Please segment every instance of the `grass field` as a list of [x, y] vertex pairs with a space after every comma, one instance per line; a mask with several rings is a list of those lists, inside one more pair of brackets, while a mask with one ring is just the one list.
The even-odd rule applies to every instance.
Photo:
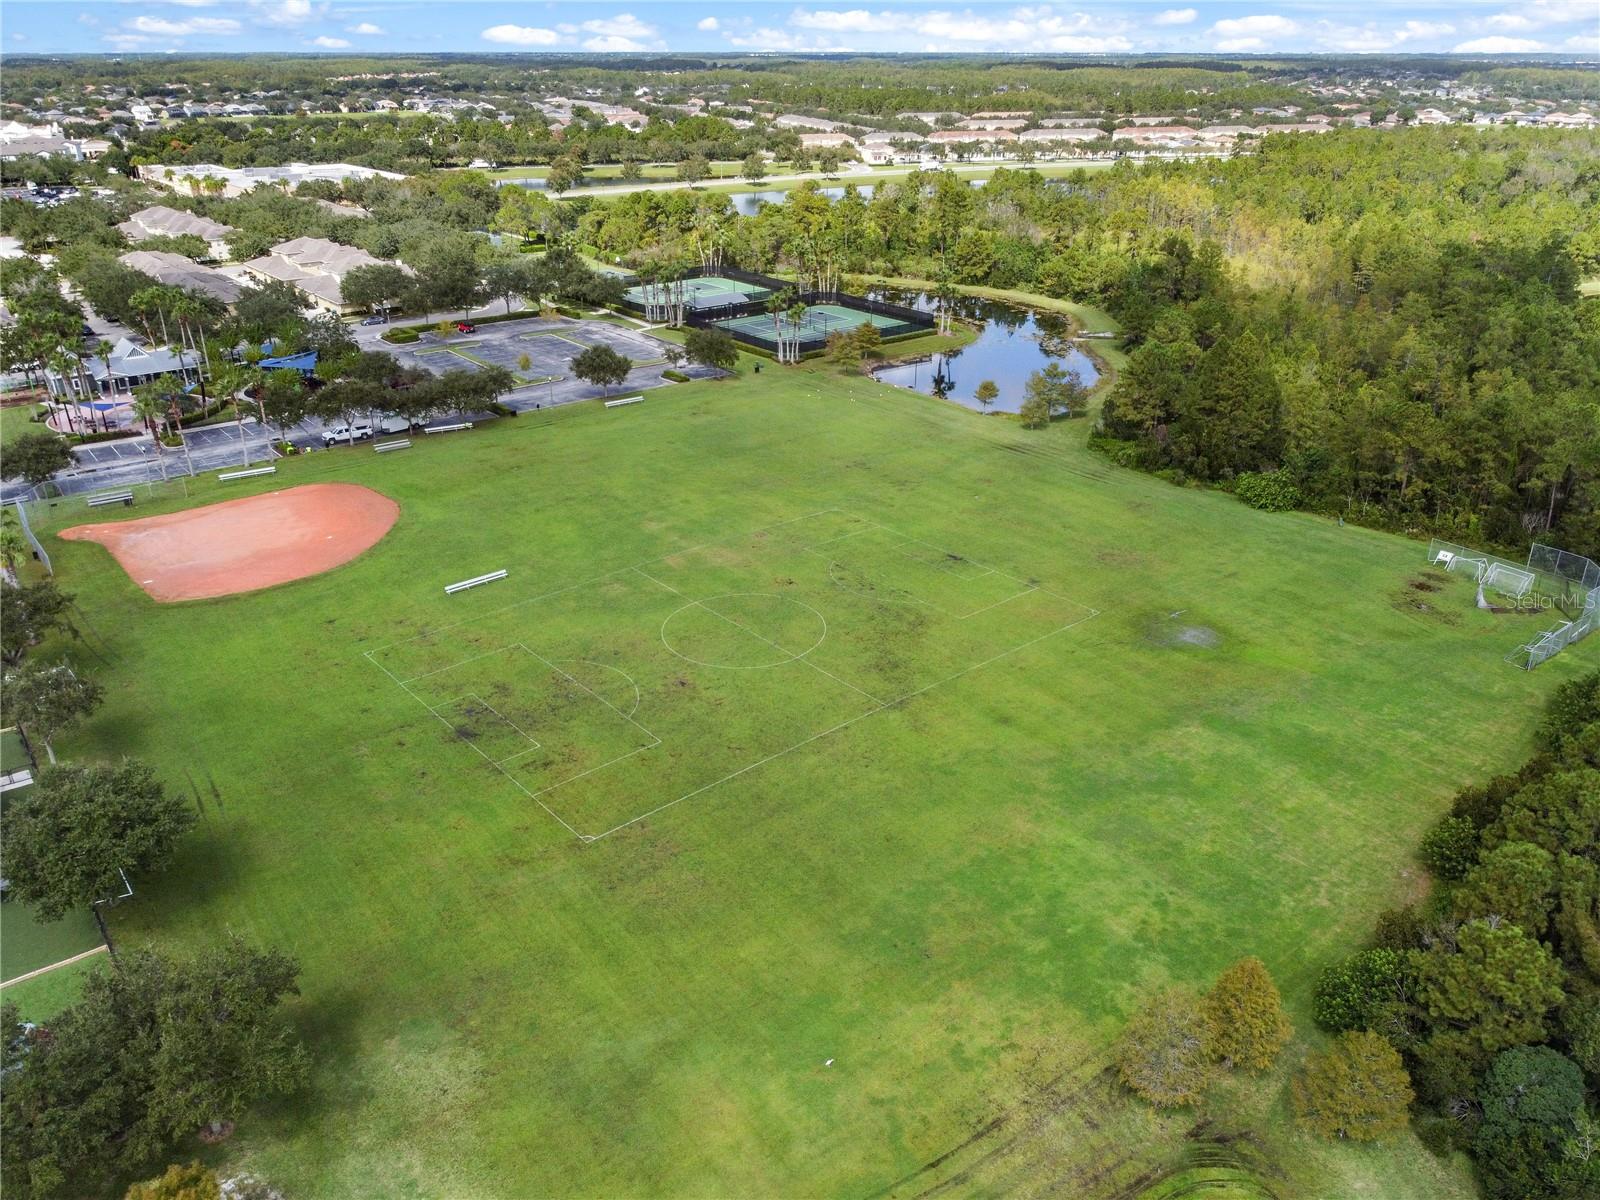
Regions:
[[[1159, 1119], [1107, 1092], [1101, 1072], [1110, 1038], [1144, 987], [1207, 980], [1239, 954], [1260, 954], [1307, 1034], [1310, 984], [1325, 960], [1358, 944], [1377, 909], [1420, 888], [1411, 847], [1457, 786], [1518, 760], [1548, 690], [1586, 665], [1581, 650], [1527, 675], [1500, 662], [1523, 629], [1472, 608], [1465, 590], [1417, 591], [1422, 545], [1302, 515], [1259, 515], [1229, 498], [1114, 469], [1084, 450], [1081, 423], [1039, 432], [819, 367], [767, 371], [735, 382], [677, 385], [618, 412], [587, 405], [536, 413], [379, 458], [363, 447], [286, 460], [260, 490], [337, 477], [377, 487], [403, 506], [388, 538], [347, 568], [253, 596], [157, 606], [95, 545], [53, 539], [49, 547], [101, 650], [106, 706], [61, 748], [71, 757], [146, 755], [206, 812], [173, 871], [111, 915], [119, 941], [197, 946], [232, 928], [301, 958], [304, 995], [293, 1007], [318, 1061], [309, 1094], [247, 1119], [221, 1156], [301, 1196], [799, 1196], [1038, 1193], [1111, 1197], [1150, 1171], [1178, 1168], [1191, 1115]], [[1287, 1171], [1280, 1196], [1466, 1197], [1471, 1186], [1409, 1142], [1395, 1150], [1308, 1147], [1282, 1125], [1282, 1073], [1254, 1088]], [[500, 567], [508, 580], [447, 599], [442, 585]], [[35, 526], [83, 519], [66, 507]]]
[[45, 427], [41, 424], [30, 420], [31, 416], [40, 408], [37, 404], [20, 404], [0, 407], [0, 446], [8, 445], [22, 433], [32, 431], [43, 431]]

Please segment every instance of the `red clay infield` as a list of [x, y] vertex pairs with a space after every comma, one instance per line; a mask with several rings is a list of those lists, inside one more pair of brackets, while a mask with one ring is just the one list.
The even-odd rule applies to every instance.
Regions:
[[105, 545], [133, 580], [159, 602], [209, 598], [257, 590], [324, 572], [349, 561], [377, 543], [398, 519], [399, 506], [389, 498], [363, 486], [344, 483], [319, 483], [218, 503], [191, 510], [135, 520], [77, 526], [60, 534], [64, 539], [93, 541]]

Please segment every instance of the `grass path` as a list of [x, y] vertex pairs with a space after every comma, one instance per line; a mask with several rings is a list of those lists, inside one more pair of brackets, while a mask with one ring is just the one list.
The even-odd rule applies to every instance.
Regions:
[[[1094, 1091], [1095, 1064], [1142, 990], [1169, 982], [1201, 983], [1247, 952], [1267, 961], [1303, 1034], [1316, 973], [1367, 935], [1374, 912], [1417, 890], [1413, 845], [1458, 787], [1519, 760], [1548, 690], [1588, 664], [1580, 652], [1525, 674], [1499, 661], [1518, 630], [1448, 590], [1415, 603], [1419, 544], [1301, 514], [1261, 515], [1218, 493], [1178, 489], [1087, 454], [1078, 427], [1032, 432], [822, 366], [754, 371], [745, 357], [739, 380], [674, 385], [623, 411], [578, 404], [419, 443], [404, 457], [351, 448], [284, 460], [273, 480], [192, 483], [195, 504], [329, 478], [364, 483], [398, 500], [402, 516], [384, 542], [336, 572], [245, 597], [157, 606], [96, 545], [50, 539], [61, 581], [105, 642], [105, 706], [62, 747], [77, 760], [147, 756], [175, 788], [204, 794], [206, 815], [172, 870], [114, 913], [114, 934], [127, 945], [200, 946], [226, 928], [295, 953], [305, 968], [296, 1012], [317, 1064], [306, 1095], [248, 1118], [227, 1146], [178, 1150], [258, 1171], [288, 1193], [323, 1197], [873, 1195], [917, 1174], [1005, 1113], [1032, 1112], [1040, 1154], [1020, 1177], [1041, 1189], [1063, 1157], [1116, 1147], [1114, 1173], [1082, 1176], [1084, 1196], [1169, 1164], [1183, 1134]], [[639, 721], [678, 734], [622, 788], [595, 787], [596, 803], [642, 802], [700, 761], [757, 761], [773, 739], [858, 698], [805, 664], [734, 672], [665, 658], [663, 596], [640, 575], [555, 607], [531, 598], [651, 560], [725, 594], [810, 587], [803, 560], [751, 570], [741, 536], [830, 508], [856, 512], [934, 546], [1101, 610], [1099, 617], [748, 771], [598, 843], [580, 844], [364, 655], [456, 622], [490, 654], [506, 641], [639, 680]], [[1471, 1186], [1408, 1142], [1392, 1150], [1310, 1150], [1272, 1134], [1306, 1181], [1298, 1194], [1456, 1200]], [[931, 670], [961, 647], [839, 595], [818, 664], [847, 679]], [[1281, 1080], [1267, 1080], [1232, 1107], [1281, 1123]], [[1026, 614], [998, 607], [961, 636], [1008, 636]], [[507, 566], [506, 582], [449, 598], [438, 584]], [[47, 532], [83, 515], [63, 506], [34, 522]], [[1080, 1080], [1043, 1109], [1028, 1108], [1056, 1080]], [[580, 758], [561, 733], [562, 709], [536, 727]], [[184, 502], [146, 502], [141, 518]]]

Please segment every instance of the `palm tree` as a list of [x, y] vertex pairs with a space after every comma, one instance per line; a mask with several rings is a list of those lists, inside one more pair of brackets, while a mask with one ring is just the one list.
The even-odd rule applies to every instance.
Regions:
[[106, 386], [111, 399], [115, 399], [115, 382], [112, 375], [111, 357], [115, 347], [109, 340], [102, 338], [97, 341], [94, 352], [104, 366], [106, 374]]
[[164, 458], [164, 445], [163, 438], [168, 402], [159, 385], [159, 380], [136, 386], [133, 390], [133, 412], [152, 434], [159, 468], [163, 482], [167, 479]]
[[171, 374], [164, 374], [147, 386], [155, 389], [157, 394], [165, 399], [172, 420], [184, 451], [188, 474], [193, 475], [194, 471], [187, 441], [184, 437], [181, 422], [181, 401], [184, 393], [182, 379]]

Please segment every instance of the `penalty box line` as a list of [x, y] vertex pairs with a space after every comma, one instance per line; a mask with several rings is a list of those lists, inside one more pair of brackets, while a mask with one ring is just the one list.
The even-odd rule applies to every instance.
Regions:
[[784, 749], [777, 751], [602, 832], [594, 835], [579, 835], [580, 840], [590, 843], [598, 841], [698, 796], [822, 739], [859, 723], [879, 713], [904, 704], [936, 688], [1026, 649], [1095, 618], [1101, 611], [1090, 608], [1083, 617], [953, 673], [810, 736]]

